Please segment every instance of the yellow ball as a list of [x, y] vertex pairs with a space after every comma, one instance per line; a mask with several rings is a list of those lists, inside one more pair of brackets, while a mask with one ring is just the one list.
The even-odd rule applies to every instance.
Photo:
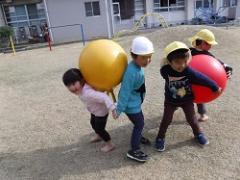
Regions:
[[103, 39], [99, 40], [93, 41], [86, 46], [82, 51], [80, 55], [79, 62], [79, 67], [87, 83], [98, 90], [103, 91], [109, 91], [119, 84], [122, 78], [124, 72], [127, 65], [127, 55], [121, 46], [112, 40], [107, 40]]

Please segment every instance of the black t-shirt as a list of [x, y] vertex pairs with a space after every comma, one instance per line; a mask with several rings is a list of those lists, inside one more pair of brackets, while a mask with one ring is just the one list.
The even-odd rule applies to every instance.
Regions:
[[174, 103], [180, 103], [193, 100], [194, 96], [193, 95], [192, 88], [191, 84], [196, 84], [206, 86], [210, 88], [214, 91], [218, 91], [218, 86], [215, 81], [212, 80], [208, 78], [208, 77], [201, 73], [192, 69], [192, 68], [188, 67], [182, 72], [178, 72], [172, 69], [170, 65], [165, 65], [160, 69], [160, 73], [165, 80], [165, 96], [167, 100], [168, 101]]

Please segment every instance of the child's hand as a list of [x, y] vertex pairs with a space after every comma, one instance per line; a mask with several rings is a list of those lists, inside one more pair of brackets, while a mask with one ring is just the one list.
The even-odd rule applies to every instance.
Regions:
[[234, 69], [226, 64], [224, 64], [224, 67], [227, 74], [227, 78], [230, 79], [232, 75], [233, 70]]
[[222, 88], [220, 86], [217, 91], [215, 91], [216, 94], [220, 94], [222, 92]]
[[232, 71], [228, 71], [227, 74], [227, 78], [230, 79], [231, 79], [232, 73]]
[[116, 110], [115, 108], [112, 112], [112, 115], [114, 119], [117, 119], [119, 116], [116, 111]]

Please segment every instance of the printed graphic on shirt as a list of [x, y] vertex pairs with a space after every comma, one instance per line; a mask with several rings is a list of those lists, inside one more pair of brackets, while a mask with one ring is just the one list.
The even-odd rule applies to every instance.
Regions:
[[168, 76], [169, 84], [168, 82], [168, 87], [170, 92], [173, 99], [180, 99], [187, 95], [190, 95], [191, 93], [191, 86], [189, 82], [189, 80], [186, 76], [178, 77]]

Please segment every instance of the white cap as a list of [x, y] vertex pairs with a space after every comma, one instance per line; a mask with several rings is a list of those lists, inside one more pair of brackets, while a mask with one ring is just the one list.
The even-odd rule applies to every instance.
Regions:
[[131, 52], [137, 55], [146, 55], [154, 53], [154, 50], [152, 42], [147, 38], [142, 36], [138, 36], [140, 37], [137, 37], [133, 40], [131, 48]]

